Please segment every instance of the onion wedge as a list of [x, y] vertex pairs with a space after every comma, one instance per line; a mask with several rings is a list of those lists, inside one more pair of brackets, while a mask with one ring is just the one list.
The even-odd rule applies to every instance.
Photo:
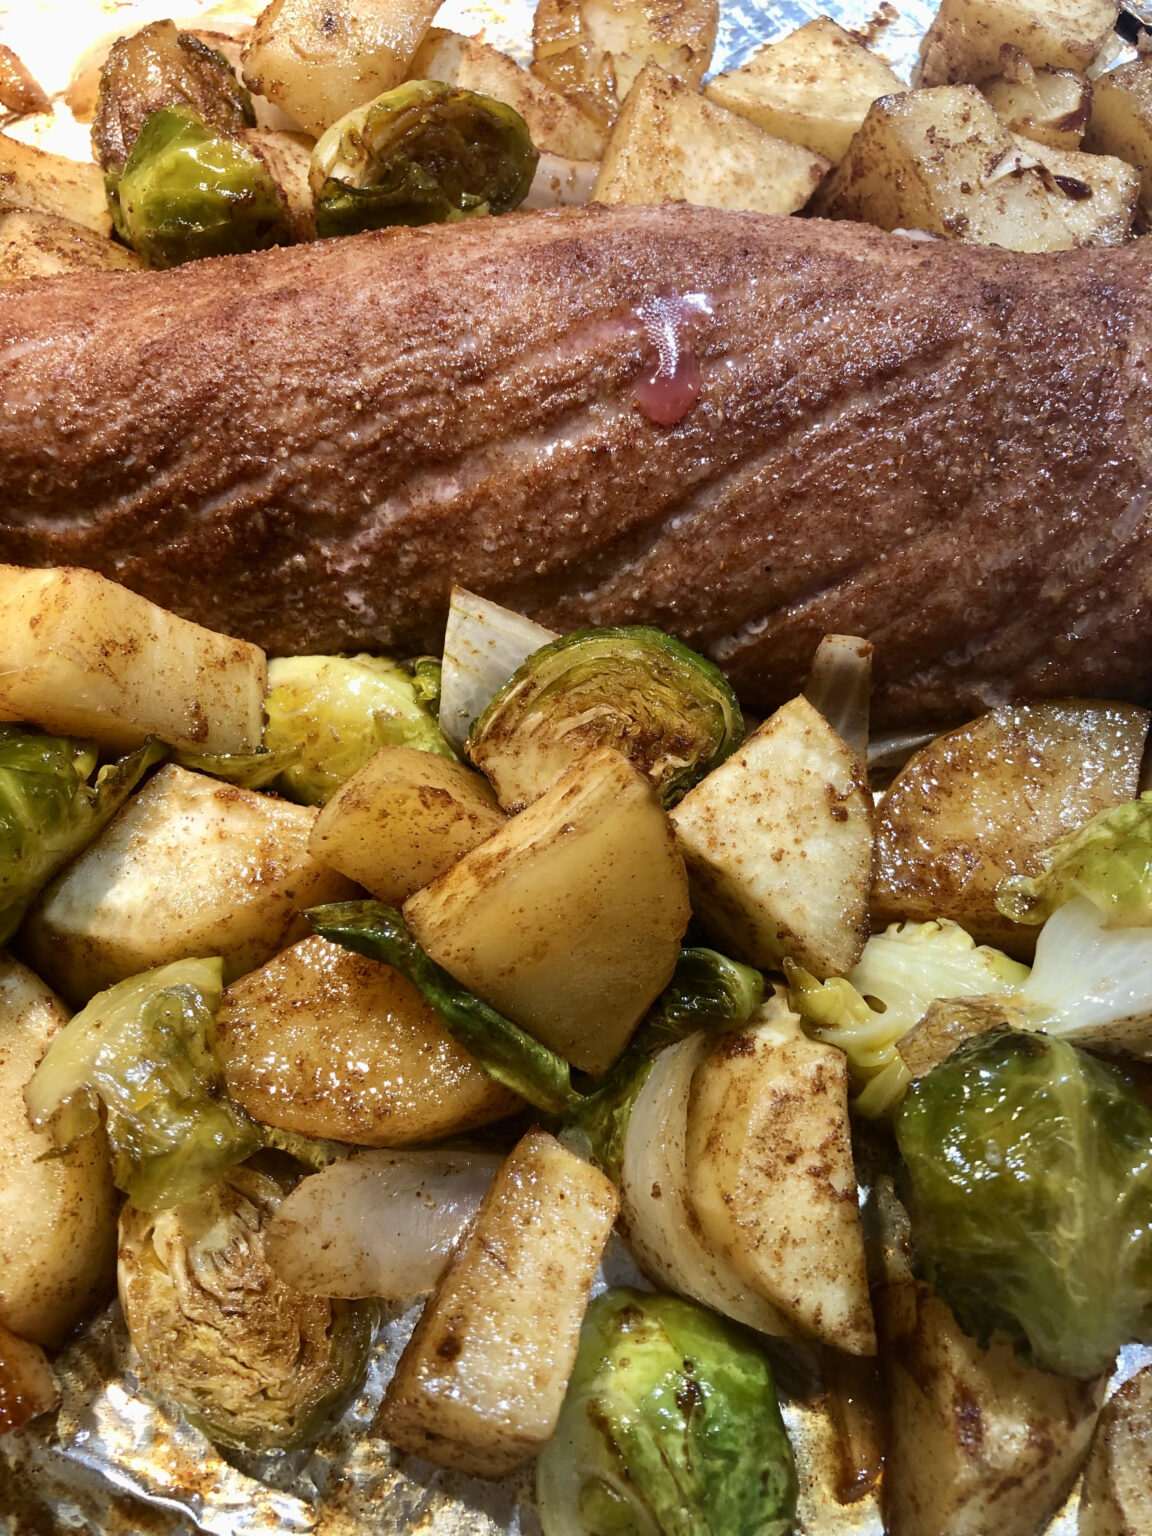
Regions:
[[534, 621], [457, 586], [452, 591], [444, 646], [439, 721], [442, 732], [454, 746], [461, 749], [476, 718], [492, 697], [532, 653], [559, 636]]

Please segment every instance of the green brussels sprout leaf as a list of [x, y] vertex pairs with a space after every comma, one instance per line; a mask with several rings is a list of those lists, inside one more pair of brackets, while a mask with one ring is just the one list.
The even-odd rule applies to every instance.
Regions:
[[165, 107], [146, 118], [121, 171], [109, 171], [105, 180], [115, 232], [153, 267], [166, 268], [199, 258], [260, 250], [292, 240], [284, 199], [263, 162], [239, 138], [210, 127], [195, 111], [185, 107]]
[[470, 759], [490, 778], [505, 809], [523, 809], [579, 758], [604, 745], [617, 748], [651, 779], [666, 809], [676, 804], [689, 788], [732, 753], [744, 737], [743, 719], [729, 683], [712, 663], [656, 628], [638, 627], [599, 628], [572, 633], [535, 651], [490, 701], [473, 726], [467, 749]]
[[999, 911], [1017, 923], [1042, 924], [1059, 906], [1077, 897], [1087, 897], [1106, 915], [1108, 928], [1152, 927], [1152, 792], [1146, 792], [1137, 800], [1104, 810], [1039, 854], [1042, 872], [1033, 877], [1018, 875], [1003, 879], [996, 891], [995, 904]]
[[327, 129], [313, 151], [311, 182], [316, 202], [317, 228], [321, 238], [388, 226], [451, 222], [479, 215], [508, 213], [523, 201], [531, 186], [539, 157], [524, 121], [511, 106], [484, 95], [436, 81], [409, 81], [347, 114]]
[[561, 1113], [575, 1105], [581, 1096], [572, 1084], [570, 1063], [467, 990], [431, 959], [415, 941], [398, 911], [374, 900], [317, 906], [304, 913], [318, 934], [353, 951], [393, 966], [416, 986], [452, 1035], [493, 1077], [543, 1111]]
[[254, 790], [265, 789], [300, 763], [304, 745], [300, 743], [272, 752], [263, 747], [251, 753], [225, 754], [200, 754], [180, 750], [173, 754], [173, 761], [184, 768], [214, 777], [241, 787]]
[[908, 1169], [910, 1214], [916, 1251], [932, 1283], [962, 1322], [984, 1344], [995, 1330], [1004, 1330], [1041, 1368], [1089, 1380], [1109, 1369], [1120, 1346], [1152, 1339], [1152, 1112], [1119, 1072], [1066, 1042], [1026, 1031], [995, 1030], [961, 1044], [944, 1062], [909, 1087], [896, 1123], [897, 1142]]
[[793, 1526], [798, 1480], [767, 1357], [748, 1336], [697, 1304], [674, 1297], [620, 1288], [607, 1291], [591, 1302], [582, 1328], [577, 1357], [556, 1432], [537, 1462], [537, 1494], [545, 1536], [783, 1536]]

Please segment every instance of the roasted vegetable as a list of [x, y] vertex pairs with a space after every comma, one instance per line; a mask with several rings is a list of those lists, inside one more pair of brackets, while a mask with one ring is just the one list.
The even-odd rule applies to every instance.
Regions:
[[58, 1146], [65, 1150], [100, 1124], [99, 1103], [105, 1107], [107, 1132], [113, 1150], [115, 1182], [139, 1208], [160, 1209], [195, 1197], [262, 1145], [259, 1130], [237, 1112], [223, 1094], [223, 1076], [211, 1041], [222, 990], [222, 963], [218, 960], [184, 960], [127, 980], [96, 996], [55, 1038], [27, 1086], [25, 1096], [32, 1126], [51, 1130]]
[[910, 1076], [896, 1049], [897, 1041], [917, 1024], [935, 999], [1016, 992], [1028, 978], [1028, 968], [988, 946], [980, 946], [954, 922], [894, 924], [869, 940], [859, 963], [843, 978], [833, 978], [822, 984], [798, 965], [786, 963], [793, 1007], [805, 1018], [817, 1038], [845, 1050], [857, 1091], [853, 1108], [869, 1118], [886, 1114], [899, 1102]]
[[134, 789], [146, 770], [166, 755], [166, 748], [153, 742], [95, 774], [97, 756], [91, 745], [71, 738], [45, 735], [13, 726], [0, 726], [0, 945], [8, 942], [32, 899], [60, 868], [93, 842]]
[[490, 97], [435, 81], [408, 81], [339, 119], [320, 137], [313, 154], [312, 187], [316, 200], [318, 233], [323, 237], [382, 227], [456, 221], [477, 215], [508, 213], [522, 202], [530, 189], [538, 158], [524, 121], [513, 108]]
[[237, 138], [210, 126], [189, 107], [166, 107], [152, 114], [143, 124], [122, 169], [109, 171], [106, 184], [116, 233], [154, 267], [168, 268], [193, 259], [265, 249], [292, 240], [285, 201], [262, 160]]
[[778, 1409], [770, 1363], [754, 1342], [704, 1309], [677, 1298], [619, 1288], [596, 1297], [586, 1315], [574, 1369], [556, 1433], [538, 1460], [537, 1490], [545, 1536], [625, 1536], [782, 1536], [791, 1528], [796, 1509], [797, 1483], [791, 1450]]
[[286, 1185], [254, 1169], [240, 1168], [187, 1203], [156, 1214], [127, 1205], [121, 1217], [119, 1285], [121, 1301], [132, 1340], [144, 1364], [144, 1379], [153, 1389], [178, 1401], [191, 1421], [218, 1443], [255, 1451], [293, 1448], [307, 1442], [358, 1386], [366, 1368], [376, 1311], [372, 1303], [332, 1301], [303, 1294], [279, 1279], [264, 1259], [263, 1233], [286, 1192]]
[[208, 127], [230, 135], [256, 123], [250, 93], [238, 82], [226, 57], [191, 33], [178, 30], [173, 20], [160, 20], [113, 42], [102, 70], [92, 136], [95, 158], [105, 171], [121, 171], [145, 121], [155, 112], [168, 107], [186, 107], [195, 112]]
[[311, 909], [306, 915], [318, 934], [355, 952], [393, 966], [419, 989], [455, 1040], [469, 1051], [492, 1076], [542, 1110], [558, 1113], [572, 1106], [580, 1097], [572, 1087], [569, 1063], [464, 988], [417, 945], [400, 913], [375, 900], [332, 904]]
[[1152, 791], [1135, 800], [1103, 810], [1038, 854], [1040, 872], [1033, 877], [1017, 874], [1004, 879], [995, 892], [996, 909], [1014, 921], [1031, 924], [1043, 923], [1060, 905], [1077, 897], [1087, 897], [1106, 915], [1109, 928], [1152, 927]]
[[473, 725], [467, 748], [471, 760], [488, 776], [504, 809], [518, 812], [550, 786], [572, 763], [601, 745], [617, 748], [653, 782], [666, 808], [678, 802], [688, 789], [735, 750], [745, 733], [739, 707], [727, 681], [713, 664], [658, 629], [637, 626], [581, 630], [536, 650], [492, 699]]
[[271, 753], [297, 749], [300, 761], [285, 770], [278, 787], [289, 797], [306, 804], [321, 805], [382, 746], [405, 746], [454, 756], [436, 724], [435, 706], [429, 701], [432, 680], [426, 668], [414, 675], [390, 659], [362, 655], [354, 657], [316, 656], [280, 658], [270, 663], [264, 746]]
[[929, 1278], [968, 1329], [985, 1344], [997, 1328], [1006, 1332], [1042, 1368], [1086, 1379], [1108, 1370], [1118, 1348], [1129, 1341], [1152, 1341], [1152, 1111], [1116, 1071], [1061, 1040], [1000, 1029], [967, 1042], [907, 1092], [896, 1126], [899, 1146], [908, 1168], [913, 1239]]

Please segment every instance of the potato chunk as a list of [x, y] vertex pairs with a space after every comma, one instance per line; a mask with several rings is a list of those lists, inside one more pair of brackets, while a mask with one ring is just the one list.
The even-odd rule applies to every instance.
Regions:
[[1152, 1529], [1152, 1365], [1148, 1365], [1124, 1383], [1108, 1403], [1101, 1416], [1085, 1468], [1080, 1505], [1078, 1536], [1141, 1536]]
[[690, 1196], [707, 1244], [716, 1246], [756, 1292], [765, 1297], [801, 1332], [852, 1354], [875, 1354], [876, 1346], [858, 1207], [848, 1111], [847, 1065], [843, 1051], [807, 1038], [796, 1015], [776, 999], [746, 1029], [721, 1036], [694, 1072], [689, 1097], [686, 1149]]
[[499, 830], [506, 821], [485, 778], [449, 758], [412, 748], [384, 747], [347, 781], [319, 812], [310, 847], [317, 861], [343, 872], [385, 903], [398, 904], [451, 868], [459, 859]]
[[1025, 251], [1061, 250], [1080, 246], [1118, 244], [1128, 236], [1139, 185], [1138, 174], [1117, 158], [1062, 152], [1013, 136], [973, 85], [913, 91], [875, 101], [846, 155], [815, 195], [811, 211], [823, 217], [863, 220], [885, 229], [918, 228], [952, 239]]
[[498, 1172], [477, 1219], [430, 1298], [389, 1385], [374, 1427], [399, 1448], [471, 1474], [498, 1478], [535, 1454], [553, 1433], [575, 1358], [580, 1329], [595, 1272], [617, 1211], [617, 1194], [605, 1176], [535, 1129], [523, 1138]]
[[0, 565], [0, 720], [28, 720], [48, 730], [90, 737], [109, 750], [128, 750], [154, 735], [174, 746], [210, 753], [239, 753], [253, 751], [261, 741], [266, 671], [265, 655], [255, 646], [225, 637], [178, 617], [96, 573], [81, 569], [27, 569]]
[[145, 264], [134, 252], [76, 222], [50, 214], [13, 209], [0, 212], [0, 283], [78, 271], [142, 269]]
[[650, 60], [692, 87], [698, 87], [710, 62], [718, 28], [719, 0], [576, 0], [538, 0], [533, 26], [533, 72], [586, 111], [601, 129], [608, 130], [640, 71]]
[[438, 0], [272, 0], [257, 20], [244, 52], [244, 83], [273, 102], [304, 130], [317, 137], [339, 117], [404, 81], [411, 59], [438, 9]]
[[1084, 142], [1084, 149], [1121, 158], [1142, 170], [1138, 210], [1144, 229], [1152, 223], [1152, 55], [1145, 55], [1101, 76], [1094, 84], [1091, 116]]
[[456, 979], [577, 1066], [601, 1074], [616, 1060], [640, 1018], [671, 977], [689, 914], [686, 876], [666, 817], [650, 784], [623, 756], [605, 747], [587, 756], [502, 829], [405, 904], [404, 913], [419, 944]]
[[861, 762], [806, 699], [800, 696], [779, 709], [729, 759], [692, 789], [670, 815], [690, 875], [694, 913], [715, 937], [720, 948], [749, 964], [772, 968], [788, 955], [819, 976], [845, 973], [860, 956], [867, 934], [867, 912], [872, 863], [872, 804]]
[[525, 70], [511, 58], [480, 40], [434, 27], [420, 46], [410, 66], [410, 78], [439, 80], [462, 88], [486, 94], [511, 105], [526, 121], [533, 143], [541, 150], [569, 159], [598, 160], [603, 150], [603, 135], [591, 118], [542, 79]]
[[757, 49], [742, 67], [716, 77], [704, 92], [714, 102], [751, 120], [770, 134], [806, 148], [835, 164], [842, 158], [874, 99], [905, 90], [905, 83], [881, 60], [826, 15], [809, 21], [779, 41]]
[[117, 816], [101, 836], [47, 888], [25, 921], [21, 944], [32, 965], [76, 1006], [119, 980], [177, 959], [208, 955], [222, 955], [226, 982], [246, 973], [310, 930], [299, 912], [309, 905], [349, 898], [356, 887], [312, 859], [307, 850], [316, 812], [170, 765], [163, 768]]
[[635, 81], [612, 131], [592, 196], [596, 202], [646, 205], [681, 199], [696, 205], [789, 215], [805, 205], [827, 170], [830, 162], [796, 145], [774, 138], [752, 123], [714, 104], [652, 64], [647, 64]]
[[19, 1337], [0, 1325], [0, 1436], [51, 1409], [58, 1401], [58, 1394], [47, 1358], [39, 1345]]
[[[1093, 87], [1088, 77], [1075, 71], [1046, 68], [1034, 69], [1019, 51], [1005, 47], [1001, 63], [1004, 72], [983, 84], [982, 93], [1011, 132], [1058, 150], [1075, 151], [1079, 148], [1092, 111]], [[1120, 159], [1132, 159], [1116, 150]]]
[[395, 970], [314, 936], [295, 945], [227, 988], [220, 1013], [218, 1047], [230, 1096], [258, 1120], [304, 1134], [375, 1147], [398, 1147], [460, 1133], [512, 1114], [523, 1101], [500, 1085], [452, 1038], [416, 989]]
[[1135, 797], [1150, 715], [1136, 706], [1088, 701], [1068, 701], [1000, 708], [920, 749], [893, 781], [878, 809], [873, 914], [877, 926], [901, 919], [919, 920], [954, 919], [976, 939], [1028, 959], [1037, 933], [1002, 916], [993, 906], [994, 889], [1007, 874], [1038, 874], [1036, 854], [1104, 808]]
[[69, 1331], [112, 1292], [115, 1274], [117, 1195], [112, 1182], [110, 1156], [102, 1129], [85, 1137], [65, 1156], [56, 1155], [53, 1138], [28, 1126], [23, 1090], [53, 1037], [67, 1024], [68, 1015], [43, 982], [16, 961], [0, 954], [0, 1324], [23, 1337], [51, 1347], [61, 1343]]
[[105, 192], [103, 171], [96, 164], [81, 162], [37, 148], [0, 133], [0, 208], [20, 208], [68, 219], [106, 238], [112, 235], [112, 223]]
[[1005, 44], [1019, 49], [1033, 66], [1083, 71], [1095, 59], [1115, 25], [1118, 9], [1115, 0], [943, 0], [921, 47], [920, 83], [926, 87], [967, 81], [978, 84], [999, 73], [1000, 51]]

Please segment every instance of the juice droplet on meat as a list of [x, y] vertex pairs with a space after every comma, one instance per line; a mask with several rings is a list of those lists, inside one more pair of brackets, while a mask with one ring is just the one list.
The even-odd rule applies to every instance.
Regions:
[[673, 426], [686, 415], [700, 394], [702, 385], [701, 369], [688, 341], [705, 317], [712, 316], [712, 306], [703, 294], [689, 294], [672, 297], [659, 297], [645, 302], [638, 310], [638, 315], [657, 358], [656, 369], [644, 373], [635, 383], [633, 392], [636, 403], [641, 412], [656, 424]]

